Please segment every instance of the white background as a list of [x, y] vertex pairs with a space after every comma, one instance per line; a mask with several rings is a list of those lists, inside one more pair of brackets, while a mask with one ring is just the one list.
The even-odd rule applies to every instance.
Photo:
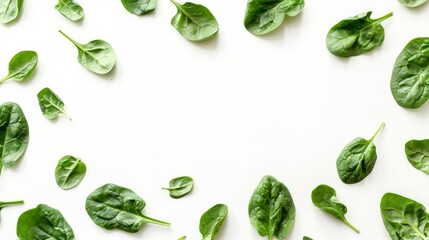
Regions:
[[[185, 235], [190, 239], [201, 239], [198, 227], [201, 214], [216, 203], [226, 203], [229, 207], [228, 217], [217, 238], [227, 240], [261, 239], [248, 220], [247, 207], [251, 194], [263, 176], [269, 174], [283, 182], [293, 195], [297, 211], [295, 224], [287, 239], [299, 240], [305, 235], [321, 240], [363, 239], [368, 240], [390, 239], [379, 214], [380, 199], [385, 192], [396, 192], [429, 206], [427, 187], [429, 177], [415, 169], [408, 162], [404, 153], [404, 145], [407, 140], [429, 138], [429, 103], [417, 110], [408, 110], [397, 106], [390, 92], [390, 76], [395, 59], [408, 41], [415, 37], [428, 36], [429, 4], [413, 10], [405, 8], [395, 0], [374, 1], [308, 0], [302, 14], [285, 22], [277, 31], [265, 37], [256, 37], [245, 30], [243, 23], [246, 0], [198, 0], [212, 11], [221, 26], [216, 39], [202, 43], [193, 43], [183, 39], [169, 23], [177, 10], [168, 0], [160, 0], [155, 12], [146, 16], [138, 17], [127, 12], [119, 0], [78, 1], [85, 10], [85, 19], [80, 23], [73, 23], [54, 10], [55, 1], [26, 1], [21, 18], [13, 24], [0, 26], [0, 75], [6, 75], [8, 62], [14, 54], [22, 50], [30, 49], [39, 52], [39, 66], [32, 79], [24, 83], [10, 81], [0, 85], [0, 101], [16, 101], [23, 108], [30, 126], [30, 142], [24, 158], [13, 168], [4, 168], [0, 180], [0, 200], [25, 199], [25, 205], [6, 208], [1, 212], [0, 239], [17, 239], [15, 232], [17, 219], [22, 212], [42, 202], [60, 210], [73, 229], [77, 239], [132, 239], [173, 240]], [[171, 229], [148, 224], [137, 234], [104, 230], [93, 223], [84, 209], [86, 196], [101, 185], [110, 182], [130, 188], [146, 200], [145, 215], [172, 222]], [[369, 10], [375, 19], [393, 11], [395, 16], [383, 22], [387, 35], [382, 46], [372, 52], [356, 57], [345, 59], [332, 56], [325, 47], [326, 31], [340, 20]], [[376, 141], [378, 160], [372, 173], [363, 181], [354, 185], [343, 184], [337, 175], [335, 162], [342, 148], [355, 137], [370, 138], [383, 121], [387, 124]], [[104, 39], [112, 45], [117, 55], [116, 69], [108, 76], [99, 76], [78, 65], [76, 48], [58, 33], [59, 28], [82, 44], [94, 39]], [[348, 206], [347, 218], [362, 231], [357, 235], [344, 224], [313, 206], [310, 197], [312, 189], [323, 183], [334, 187], [340, 200]], [[86, 177], [76, 189], [63, 191], [55, 183], [54, 170], [59, 158], [68, 154], [82, 158], [89, 168]], [[62, 116], [56, 121], [45, 120], [39, 108], [36, 93], [48, 86], [64, 100], [71, 122]], [[179, 200], [172, 199], [160, 187], [167, 186], [170, 179], [182, 175], [193, 176], [196, 186], [191, 194]]]

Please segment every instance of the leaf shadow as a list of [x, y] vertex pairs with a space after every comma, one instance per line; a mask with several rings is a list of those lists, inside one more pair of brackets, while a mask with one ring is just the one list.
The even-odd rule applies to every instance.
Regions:
[[93, 73], [96, 75], [106, 80], [113, 81], [117, 75], [117, 61], [114, 67], [113, 67], [111, 71], [105, 74], [99, 74]]
[[220, 34], [219, 31], [215, 36], [209, 39], [202, 41], [188, 41], [193, 45], [199, 47], [203, 49], [215, 49], [218, 47]]

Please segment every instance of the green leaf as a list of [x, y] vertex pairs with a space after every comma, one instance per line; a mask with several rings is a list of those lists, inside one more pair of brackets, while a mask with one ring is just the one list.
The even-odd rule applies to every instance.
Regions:
[[78, 51], [78, 60], [81, 65], [91, 71], [98, 74], [106, 74], [110, 72], [113, 68], [116, 62], [116, 56], [114, 51], [112, 47], [106, 42], [102, 40], [93, 40], [86, 44], [81, 44], [77, 42], [64, 33], [60, 30], [59, 32], [69, 40], [77, 47]]
[[138, 232], [144, 223], [151, 223], [166, 226], [170, 226], [170, 223], [165, 222], [148, 217], [141, 213], [146, 204], [145, 201], [131, 190], [114, 184], [106, 184], [97, 189], [88, 196], [86, 200], [86, 211], [95, 224], [106, 229], [120, 229], [127, 232], [133, 233]]
[[217, 33], [219, 29], [218, 22], [208, 8], [202, 5], [192, 3], [188, 2], [182, 5], [173, 0], [169, 0], [177, 7], [177, 12], [175, 16], [171, 19], [171, 24], [182, 36], [188, 40], [193, 41], [201, 41], [209, 39], [213, 37]]
[[0, 105], [0, 173], [3, 166], [10, 167], [14, 165], [21, 158], [25, 152], [28, 145], [29, 139], [29, 129], [27, 121], [23, 112], [21, 108], [18, 104], [12, 102], [8, 102]]
[[149, 13], [155, 10], [155, 9], [157, 5], [157, 0], [121, 0], [122, 3], [126, 10], [131, 13], [140, 16]]
[[339, 219], [349, 226], [352, 229], [359, 234], [359, 230], [355, 227], [344, 217], [347, 212], [347, 207], [343, 204], [339, 202], [336, 196], [336, 191], [332, 187], [325, 185], [320, 185], [312, 191], [312, 201], [315, 206]]
[[410, 8], [414, 8], [419, 6], [425, 3], [426, 2], [428, 1], [426, 0], [398, 0], [401, 4], [405, 6]]
[[175, 178], [170, 181], [169, 186], [168, 188], [162, 188], [163, 190], [167, 190], [170, 192], [170, 196], [173, 198], [180, 198], [184, 196], [190, 192], [193, 188], [194, 184], [194, 182], [192, 178], [187, 176], [183, 176], [181, 177]]
[[296, 211], [292, 197], [286, 186], [271, 176], [264, 176], [251, 197], [248, 208], [249, 218], [252, 225], [258, 232], [260, 236], [268, 236], [269, 240], [273, 239], [275, 236], [279, 239], [285, 239], [292, 227], [295, 217], [295, 213]]
[[283, 23], [286, 16], [293, 17], [299, 14], [303, 9], [305, 4], [303, 0], [248, 0], [247, 6], [245, 14], [244, 24], [247, 30], [251, 33], [255, 35], [263, 35], [273, 31], [279, 27]]
[[64, 110], [64, 104], [60, 97], [48, 88], [43, 88], [37, 95], [39, 103], [39, 105], [44, 116], [48, 119], [53, 119], [57, 117], [58, 115], [62, 114], [68, 118], [70, 121], [71, 119], [66, 113]]
[[0, 21], [4, 24], [11, 22], [16, 19], [21, 14], [23, 2], [25, 0], [0, 0]]
[[390, 87], [393, 96], [398, 105], [407, 108], [418, 108], [424, 104], [429, 98], [429, 38], [415, 38], [408, 43], [396, 59], [392, 73]]
[[429, 174], [429, 139], [425, 139], [427, 140], [412, 140], [408, 141], [405, 145], [405, 152], [408, 160], [413, 167], [427, 174]]
[[225, 220], [227, 216], [228, 212], [228, 207], [224, 204], [218, 204], [212, 207], [203, 214], [200, 219], [199, 231], [203, 236], [203, 240], [213, 240], [219, 231]]
[[186, 236], [182, 236], [182, 237], [177, 240], [185, 240], [186, 238]]
[[61, 14], [67, 18], [72, 21], [77, 21], [83, 18], [84, 16], [84, 11], [82, 7], [76, 2], [73, 0], [59, 0], [58, 4], [54, 8], [59, 11]]
[[429, 239], [429, 217], [425, 207], [421, 204], [413, 200], [394, 193], [387, 193], [381, 198], [380, 208], [383, 222], [392, 240], [425, 240]]
[[43, 239], [50, 240], [74, 240], [74, 234], [72, 229], [64, 218], [62, 214], [58, 210], [43, 204], [40, 204], [35, 208], [27, 211], [21, 214], [18, 220], [16, 231], [17, 231], [17, 235], [20, 240], [39, 240]]
[[76, 186], [81, 182], [84, 177], [86, 173], [86, 165], [78, 158], [68, 155], [61, 158], [58, 163], [55, 171], [55, 175], [56, 181], [58, 186], [65, 190], [72, 188]]
[[314, 240], [312, 238], [305, 236], [304, 235], [303, 240]]
[[32, 73], [33, 73], [36, 68], [38, 61], [38, 55], [36, 52], [32, 51], [21, 51], [14, 56], [9, 63], [9, 72], [7, 76], [2, 79], [0, 79], [0, 83], [2, 83], [10, 79], [20, 82], [21, 81], [27, 80]]
[[377, 157], [376, 148], [373, 142], [377, 136], [384, 126], [383, 122], [380, 127], [370, 140], [367, 140], [360, 137], [356, 138], [346, 146], [341, 152], [336, 162], [338, 175], [343, 182], [349, 184], [357, 183], [361, 181], [369, 175], [373, 169], [376, 162]]
[[345, 57], [356, 56], [370, 51], [376, 48], [382, 44], [385, 36], [384, 29], [380, 23], [394, 14], [390, 13], [378, 19], [370, 19], [372, 12], [370, 11], [341, 21], [332, 27], [329, 31], [326, 38], [326, 44], [329, 51], [336, 56]]

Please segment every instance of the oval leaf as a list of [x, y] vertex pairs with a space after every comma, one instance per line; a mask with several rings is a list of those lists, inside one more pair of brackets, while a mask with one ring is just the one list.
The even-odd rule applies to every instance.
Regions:
[[44, 116], [48, 119], [53, 119], [57, 117], [58, 115], [62, 114], [68, 118], [70, 121], [71, 119], [66, 113], [64, 110], [64, 104], [62, 100], [53, 91], [48, 88], [43, 88], [37, 95], [39, 103], [39, 105]]
[[68, 155], [61, 158], [58, 163], [55, 171], [55, 175], [56, 181], [58, 186], [65, 190], [69, 189], [74, 187], [80, 183], [84, 177], [86, 173], [86, 165], [78, 158], [73, 157]]
[[78, 21], [84, 17], [84, 11], [82, 7], [76, 2], [73, 0], [59, 0], [58, 4], [55, 7], [56, 11], [57, 10], [64, 16], [70, 20], [74, 21]]
[[121, 0], [122, 3], [126, 10], [131, 13], [139, 16], [142, 15], [146, 14], [150, 12], [154, 11], [157, 5], [157, 0]]
[[168, 188], [162, 188], [163, 190], [167, 190], [170, 192], [170, 196], [173, 198], [180, 198], [184, 196], [190, 192], [193, 188], [194, 182], [192, 178], [187, 176], [185, 176], [181, 177], [175, 178], [170, 181], [169, 186]]
[[23, 51], [18, 53], [13, 57], [9, 63], [9, 72], [7, 76], [0, 80], [0, 84], [7, 80], [12, 79], [19, 82], [22, 81], [26, 80], [29, 78], [36, 68], [38, 61], [38, 55], [36, 52], [32, 51]]
[[112, 47], [106, 42], [102, 40], [94, 40], [86, 44], [81, 44], [75, 41], [60, 30], [59, 32], [69, 40], [77, 47], [78, 51], [78, 60], [81, 65], [91, 71], [98, 74], [106, 74], [110, 72], [113, 68], [116, 62], [116, 56], [114, 51]]
[[5, 24], [11, 22], [17, 18], [20, 14], [22, 10], [23, 0], [0, 0], [0, 21]]
[[298, 15], [303, 9], [305, 4], [303, 0], [249, 0], [247, 4], [245, 15], [244, 24], [247, 30], [251, 33], [255, 35], [263, 35], [273, 31], [279, 27], [283, 22], [286, 16], [292, 17]]
[[177, 7], [177, 12], [175, 16], [171, 19], [171, 25], [185, 38], [191, 41], [201, 41], [206, 40], [213, 37], [217, 33], [219, 29], [218, 22], [210, 11], [205, 6], [188, 2], [182, 5], [181, 5], [173, 0], [169, 0]]
[[223, 224], [227, 216], [228, 211], [228, 207], [226, 205], [222, 204], [217, 204], [208, 210], [201, 216], [200, 221], [199, 229], [201, 234], [203, 235], [203, 240], [213, 240], [219, 231], [219, 230]]
[[336, 56], [345, 57], [356, 56], [370, 51], [379, 46], [383, 43], [385, 35], [384, 30], [380, 23], [394, 14], [390, 13], [378, 19], [370, 19], [372, 12], [370, 11], [341, 21], [331, 28], [328, 33], [326, 39], [326, 44], [329, 51]]
[[419, 6], [425, 3], [426, 2], [428, 1], [426, 0], [398, 0], [401, 4], [405, 6], [410, 8], [414, 8]]
[[429, 174], [429, 139], [425, 139], [427, 140], [412, 140], [408, 141], [405, 145], [405, 152], [408, 160], [413, 167], [427, 174]]

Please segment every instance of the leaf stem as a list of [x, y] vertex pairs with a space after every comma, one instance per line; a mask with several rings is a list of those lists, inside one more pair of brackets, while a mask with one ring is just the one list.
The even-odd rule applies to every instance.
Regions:
[[345, 224], [347, 225], [357, 233], [361, 232], [358, 230], [360, 229], [358, 229], [354, 226], [344, 217], [343, 219], [342, 219]]
[[181, 9], [181, 5], [174, 0], [169, 0], [179, 9]]
[[379, 22], [381, 22], [393, 16], [393, 12], [390, 13], [384, 16], [374, 20], [374, 21]]
[[81, 44], [77, 42], [70, 37], [61, 30], [59, 30], [60, 33], [70, 41], [76, 46], [78, 47], [82, 45]]
[[6, 206], [13, 205], [24, 204], [24, 201], [22, 200], [18, 200], [16, 201], [11, 201], [1, 202], [0, 200], [0, 208], [2, 208]]
[[142, 215], [143, 221], [146, 222], [156, 224], [163, 226], [169, 227], [172, 224], [164, 221], [163, 221], [152, 218]]
[[0, 80], [0, 84], [11, 78], [10, 74], [9, 76], [8, 74], [7, 76], [1, 79]]
[[370, 140], [369, 142], [373, 142], [373, 141], [378, 135], [383, 128], [384, 128], [385, 124], [383, 121], [382, 123], [376, 132]]

